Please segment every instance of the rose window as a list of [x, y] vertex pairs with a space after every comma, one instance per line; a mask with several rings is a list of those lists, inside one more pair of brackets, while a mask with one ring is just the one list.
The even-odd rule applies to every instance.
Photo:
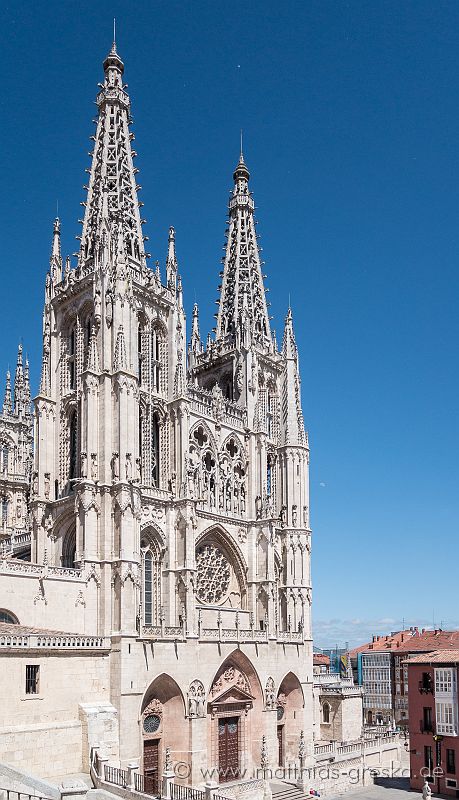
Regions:
[[211, 604], [217, 604], [223, 600], [227, 594], [230, 585], [231, 573], [231, 569], [229, 563], [221, 550], [213, 545], [209, 544], [199, 548], [196, 556], [197, 570], [197, 595], [199, 600], [204, 603]]

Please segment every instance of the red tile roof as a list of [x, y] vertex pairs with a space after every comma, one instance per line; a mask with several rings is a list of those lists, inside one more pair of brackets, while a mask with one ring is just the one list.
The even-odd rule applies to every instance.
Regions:
[[349, 652], [351, 658], [355, 657], [358, 653], [378, 651], [396, 651], [407, 641], [412, 639], [414, 634], [412, 629], [395, 632], [385, 636], [377, 636], [373, 637], [373, 641], [355, 648]]
[[405, 662], [408, 666], [412, 664], [450, 663], [454, 664], [459, 662], [459, 649], [439, 650], [423, 654], [419, 654], [415, 656], [408, 657]]
[[328, 655], [319, 653], [314, 653], [313, 656], [313, 665], [324, 665], [329, 666], [330, 664], [330, 658]]
[[427, 652], [446, 649], [459, 649], [459, 631], [445, 631], [437, 629], [438, 630], [425, 630], [412, 637], [407, 641], [400, 645], [397, 651], [404, 655], [413, 652]]

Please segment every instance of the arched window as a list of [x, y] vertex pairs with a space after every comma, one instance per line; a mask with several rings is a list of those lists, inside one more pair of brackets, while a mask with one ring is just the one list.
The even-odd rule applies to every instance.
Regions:
[[158, 625], [160, 621], [161, 595], [161, 550], [158, 543], [154, 540], [146, 536], [141, 542], [143, 577], [143, 623], [146, 625]]
[[63, 540], [62, 551], [62, 566], [69, 568], [74, 568], [75, 564], [76, 550], [76, 533], [74, 529], [68, 531], [65, 535]]
[[152, 485], [159, 488], [160, 466], [160, 428], [158, 414], [154, 412], [152, 420], [152, 451], [151, 474]]
[[3, 473], [8, 473], [9, 463], [9, 446], [7, 443], [3, 443], [1, 450], [1, 468]]
[[4, 495], [1, 499], [1, 522], [3, 526], [7, 526], [8, 517], [9, 501], [8, 496]]
[[322, 720], [324, 724], [329, 724], [330, 722], [330, 705], [326, 702], [325, 702], [322, 707]]
[[267, 460], [267, 481], [266, 490], [268, 498], [271, 497], [272, 491], [272, 459], [270, 455], [268, 455]]
[[163, 386], [164, 354], [165, 347], [164, 340], [164, 336], [162, 331], [155, 327], [151, 331], [151, 373], [152, 391], [156, 393], [161, 393]]
[[76, 411], [73, 411], [70, 418], [69, 431], [69, 479], [75, 479], [77, 472], [77, 447], [78, 443], [77, 440], [78, 436], [77, 427], [77, 416]]
[[0, 609], [0, 623], [15, 624], [19, 624], [18, 621], [17, 617], [9, 611], [5, 609]]
[[75, 328], [73, 327], [70, 332], [68, 344], [68, 354], [69, 376], [69, 384], [70, 390], [74, 390], [76, 387], [76, 337]]

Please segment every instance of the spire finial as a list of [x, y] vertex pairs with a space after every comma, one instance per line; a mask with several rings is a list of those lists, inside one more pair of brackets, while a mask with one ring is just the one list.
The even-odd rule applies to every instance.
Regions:
[[113, 42], [114, 48], [116, 51], [116, 19], [114, 16], [113, 21]]
[[243, 161], [243, 131], [241, 127], [240, 134], [240, 160]]

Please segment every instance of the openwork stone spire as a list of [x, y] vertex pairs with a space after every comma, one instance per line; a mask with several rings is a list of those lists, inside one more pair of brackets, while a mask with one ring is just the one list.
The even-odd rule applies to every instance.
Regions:
[[283, 385], [283, 420], [284, 444], [297, 445], [307, 445], [307, 437], [305, 431], [303, 414], [301, 404], [300, 382], [298, 352], [294, 334], [292, 312], [289, 307], [285, 323], [282, 353], [285, 363]]
[[51, 280], [54, 285], [58, 284], [62, 278], [62, 261], [60, 237], [60, 221], [58, 217], [54, 221], [53, 232], [52, 247], [50, 261], [50, 274]]
[[229, 223], [220, 297], [216, 331], [216, 341], [248, 345], [251, 341], [259, 346], [269, 348], [272, 344], [268, 312], [254, 218], [254, 201], [248, 186], [250, 176], [242, 152], [234, 174], [234, 186], [229, 203]]
[[6, 415], [11, 415], [12, 411], [12, 404], [11, 381], [11, 375], [8, 369], [6, 376], [6, 385], [4, 398], [3, 409], [3, 413]]
[[92, 270], [109, 239], [116, 242], [121, 234], [128, 264], [136, 273], [145, 266], [145, 251], [137, 192], [140, 187], [136, 184], [135, 174], [139, 171], [132, 165], [136, 153], [130, 148], [134, 135], [129, 132], [130, 118], [130, 100], [122, 80], [124, 65], [118, 54], [115, 42], [103, 64], [105, 77], [96, 100], [99, 112], [92, 156], [87, 202], [83, 203], [85, 210], [78, 265], [84, 272]]

